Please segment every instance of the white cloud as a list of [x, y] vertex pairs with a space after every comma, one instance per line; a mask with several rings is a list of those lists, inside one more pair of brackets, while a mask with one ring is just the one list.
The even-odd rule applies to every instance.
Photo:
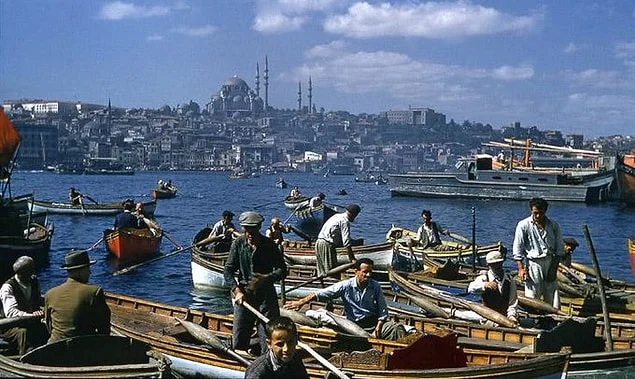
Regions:
[[129, 2], [115, 1], [103, 5], [99, 12], [99, 18], [107, 20], [120, 20], [128, 18], [142, 18], [164, 16], [176, 10], [185, 10], [190, 8], [183, 2], [178, 2], [172, 6], [161, 5], [149, 6], [138, 5]]
[[482, 90], [493, 83], [506, 82], [513, 80], [526, 80], [532, 78], [534, 74], [533, 67], [526, 65], [513, 66], [505, 65], [493, 69], [468, 67], [457, 65], [449, 65], [417, 60], [405, 54], [388, 51], [347, 51], [348, 45], [341, 41], [334, 41], [328, 44], [316, 46], [305, 52], [306, 62], [292, 71], [281, 75], [282, 79], [294, 82], [310, 76], [323, 87], [330, 87], [339, 93], [371, 96], [379, 94], [405, 102], [416, 102], [427, 101], [431, 104], [450, 104], [454, 105], [482, 101]]
[[568, 54], [573, 54], [578, 52], [587, 48], [587, 45], [583, 44], [578, 44], [571, 42], [563, 49], [563, 53]]
[[164, 39], [165, 38], [161, 35], [151, 35], [146, 38], [147, 41], [160, 41]]
[[508, 81], [515, 80], [523, 80], [532, 78], [534, 75], [534, 70], [532, 66], [526, 65], [522, 65], [517, 67], [509, 66], [505, 65], [492, 70], [492, 78], [497, 79]]
[[317, 45], [305, 52], [305, 57], [310, 58], [324, 58], [333, 56], [340, 53], [348, 46], [347, 42], [339, 40], [335, 40], [327, 44]]
[[632, 74], [611, 70], [588, 69], [580, 71], [564, 70], [564, 78], [569, 81], [572, 85], [579, 87], [588, 88], [625, 89], [635, 89], [635, 79]]
[[192, 37], [205, 37], [211, 35], [217, 31], [217, 27], [210, 25], [204, 25], [206, 26], [194, 27], [181, 27], [170, 29], [171, 34], [172, 33], [184, 35]]
[[306, 21], [306, 18], [298, 16], [291, 17], [279, 12], [266, 12], [257, 15], [254, 20], [252, 27], [254, 30], [265, 33], [272, 33], [288, 31], [299, 30]]
[[390, 36], [421, 37], [436, 39], [450, 39], [481, 35], [487, 35], [508, 32], [524, 32], [534, 29], [543, 18], [542, 11], [526, 16], [515, 16], [501, 12], [495, 9], [473, 4], [467, 1], [456, 2], [431, 2], [419, 4], [411, 3], [393, 5], [388, 3], [372, 4], [365, 2], [358, 2], [350, 6], [346, 14], [329, 16], [324, 23], [325, 30], [335, 34], [339, 34], [354, 38], [368, 38]]
[[340, 5], [345, 4], [345, 0], [278, 0], [278, 4], [280, 9], [287, 13], [303, 13], [311, 11], [326, 11], [336, 6]]

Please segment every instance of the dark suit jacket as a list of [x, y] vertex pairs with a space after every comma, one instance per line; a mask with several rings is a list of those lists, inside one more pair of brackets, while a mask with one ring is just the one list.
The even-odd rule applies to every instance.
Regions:
[[116, 216], [114, 224], [114, 229], [133, 228], [142, 228], [145, 224], [142, 225], [143, 221], [140, 221], [136, 216], [129, 212], [122, 212]]
[[103, 289], [97, 286], [79, 282], [69, 277], [66, 282], [49, 290], [45, 296], [45, 314], [47, 327], [51, 335], [49, 343], [62, 339], [81, 335], [102, 334], [110, 334], [110, 310], [105, 300]]

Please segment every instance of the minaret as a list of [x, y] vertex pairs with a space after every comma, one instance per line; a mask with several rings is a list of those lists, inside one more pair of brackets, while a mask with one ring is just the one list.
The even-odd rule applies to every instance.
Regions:
[[255, 87], [256, 92], [256, 96], [259, 96], [260, 86], [260, 76], [259, 69], [259, 65], [257, 62], [256, 68]]
[[308, 86], [308, 97], [309, 105], [308, 103], [309, 109], [309, 114], [312, 114], [312, 105], [313, 107], [312, 100], [312, 83], [311, 76], [309, 77]]
[[268, 109], [268, 83], [269, 75], [268, 62], [268, 58], [266, 55], [265, 60], [264, 78], [265, 96], [264, 103], [265, 109], [265, 113], [267, 113]]
[[298, 105], [298, 111], [302, 112], [302, 96], [301, 83], [299, 80], [298, 85]]
[[107, 136], [110, 136], [111, 130], [112, 132], [111, 125], [112, 116], [111, 113], [111, 99], [109, 98], [107, 114], [107, 133], [106, 131]]

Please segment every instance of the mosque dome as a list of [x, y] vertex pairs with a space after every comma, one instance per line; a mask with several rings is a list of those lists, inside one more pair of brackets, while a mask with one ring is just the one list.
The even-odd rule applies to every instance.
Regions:
[[248, 87], [247, 83], [242, 79], [236, 76], [232, 76], [234, 77], [231, 77], [224, 82], [223, 85], [231, 86]]

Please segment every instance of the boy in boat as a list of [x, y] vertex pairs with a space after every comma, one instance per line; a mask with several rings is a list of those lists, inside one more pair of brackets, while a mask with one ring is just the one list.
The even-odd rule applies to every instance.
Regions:
[[516, 284], [514, 280], [503, 268], [504, 256], [498, 251], [494, 251], [487, 254], [486, 260], [489, 270], [481, 272], [479, 276], [469, 284], [468, 289], [469, 293], [481, 294], [484, 305], [492, 309], [505, 316], [514, 323], [518, 323], [517, 312], [518, 304]]
[[309, 377], [300, 355], [297, 354], [296, 347], [298, 340], [298, 336], [297, 329], [294, 322], [290, 318], [281, 316], [282, 317], [272, 320], [267, 324], [266, 329], [268, 352], [255, 359], [246, 370], [245, 375], [245, 379], [289, 379], [287, 378], [301, 379]]

